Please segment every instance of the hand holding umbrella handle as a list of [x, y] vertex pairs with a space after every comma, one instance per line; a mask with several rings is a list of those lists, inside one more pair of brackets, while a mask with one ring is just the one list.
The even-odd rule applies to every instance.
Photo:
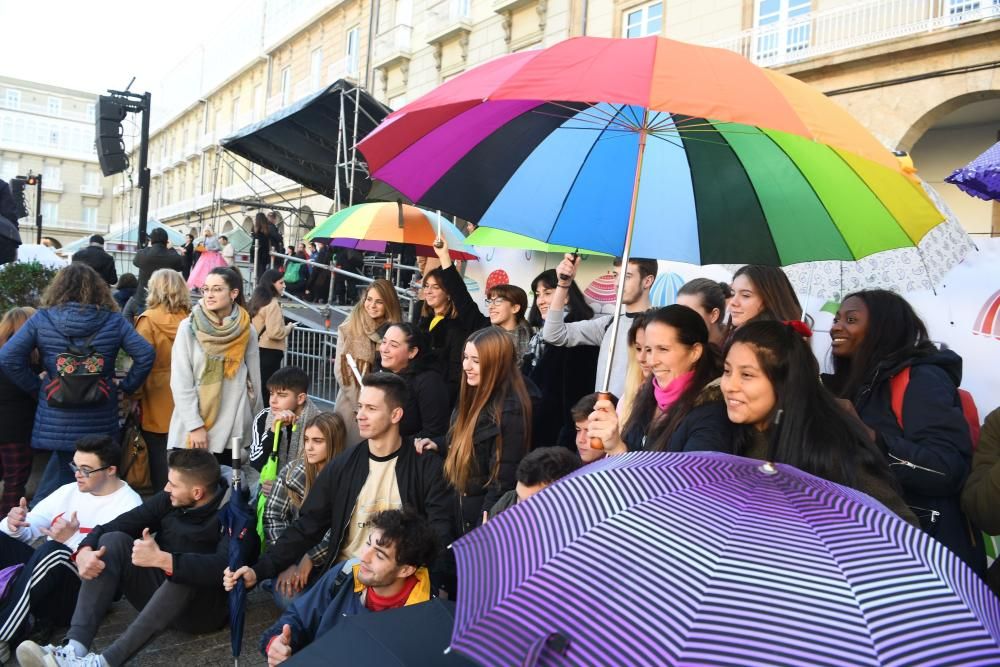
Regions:
[[[558, 280], [562, 282], [571, 281], [575, 278], [575, 276], [561, 273], [557, 274]], [[568, 259], [575, 265], [579, 259], [579, 255], [578, 252], [574, 252], [566, 255], [566, 259]]]
[[[605, 448], [604, 443], [599, 437], [590, 437], [590, 445], [592, 449], [603, 451]], [[611, 399], [611, 392], [597, 392], [597, 401], [605, 400], [610, 401]]]

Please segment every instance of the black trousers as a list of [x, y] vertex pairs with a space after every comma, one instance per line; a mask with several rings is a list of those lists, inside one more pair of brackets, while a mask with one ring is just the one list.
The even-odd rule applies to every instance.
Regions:
[[62, 543], [50, 540], [37, 549], [0, 532], [0, 569], [19, 564], [24, 565], [10, 584], [10, 590], [0, 606], [0, 641], [14, 643], [29, 631], [28, 614], [51, 621], [55, 625], [68, 625], [75, 607], [80, 585], [76, 567], [72, 560], [72, 551]]

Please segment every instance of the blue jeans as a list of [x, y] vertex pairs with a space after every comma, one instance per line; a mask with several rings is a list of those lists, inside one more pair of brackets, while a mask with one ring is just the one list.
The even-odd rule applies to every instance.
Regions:
[[74, 451], [53, 451], [29, 507], [34, 508], [40, 501], [60, 487], [71, 482], [75, 481], [75, 476], [69, 466], [73, 459]]

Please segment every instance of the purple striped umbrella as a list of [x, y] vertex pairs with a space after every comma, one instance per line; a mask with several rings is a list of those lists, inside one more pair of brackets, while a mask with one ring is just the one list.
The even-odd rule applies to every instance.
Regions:
[[968, 194], [983, 200], [1000, 200], [1000, 141], [984, 152], [966, 166], [956, 170], [949, 176], [945, 178], [946, 182], [954, 184]]
[[766, 466], [759, 461], [719, 454], [637, 452], [593, 463], [454, 542], [461, 588], [451, 647], [486, 665], [862, 665], [1000, 665], [1000, 602], [967, 566], [928, 535], [902, 521], [869, 496], [782, 465]]

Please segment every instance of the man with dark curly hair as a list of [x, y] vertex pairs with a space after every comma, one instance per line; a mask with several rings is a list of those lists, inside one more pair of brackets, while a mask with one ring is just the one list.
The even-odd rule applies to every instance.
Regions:
[[406, 508], [399, 510], [386, 510], [375, 515], [370, 522], [371, 530], [360, 556], [335, 565], [310, 589], [292, 602], [275, 624], [263, 633], [259, 647], [270, 665], [279, 664], [329, 630], [344, 616], [368, 612], [377, 612], [424, 602], [431, 598], [430, 578], [427, 566], [437, 553], [437, 538], [427, 521], [411, 509]]

